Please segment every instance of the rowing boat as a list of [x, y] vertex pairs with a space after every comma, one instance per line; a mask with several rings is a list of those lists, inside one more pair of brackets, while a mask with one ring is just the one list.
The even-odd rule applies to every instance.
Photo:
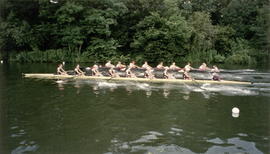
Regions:
[[174, 79], [157, 79], [139, 78], [135, 78], [117, 77], [115, 78], [103, 76], [104, 77], [90, 76], [84, 76], [68, 75], [64, 75], [46, 74], [39, 74], [35, 73], [33, 74], [22, 74], [27, 78], [32, 78], [51, 79], [86, 79], [101, 80], [105, 80], [124, 81], [133, 81], [144, 82], [163, 83], [202, 83], [221, 84], [237, 84], [248, 85], [252, 84], [251, 82], [235, 81], [223, 80], [219, 81], [209, 80], [192, 80]]

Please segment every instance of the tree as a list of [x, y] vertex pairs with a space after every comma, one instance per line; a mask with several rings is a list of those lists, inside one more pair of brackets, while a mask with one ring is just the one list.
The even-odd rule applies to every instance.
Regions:
[[154, 62], [161, 61], [171, 62], [172, 61], [179, 60], [180, 56], [184, 56], [187, 52], [188, 48], [187, 44], [190, 37], [191, 31], [187, 23], [184, 18], [178, 15], [174, 15], [167, 19], [162, 17], [157, 13], [153, 13], [149, 16], [148, 16], [136, 26], [136, 32], [133, 43], [131, 45], [132, 48], [136, 49], [136, 54], [139, 53], [144, 55], [144, 59], [150, 60]]

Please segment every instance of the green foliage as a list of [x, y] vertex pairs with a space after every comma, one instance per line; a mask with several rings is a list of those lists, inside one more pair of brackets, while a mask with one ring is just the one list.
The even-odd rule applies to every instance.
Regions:
[[241, 39], [237, 39], [234, 43], [233, 41], [232, 50], [232, 55], [231, 55], [226, 59], [226, 63], [237, 64], [252, 64], [256, 63], [255, 58], [251, 56], [251, 52], [252, 53], [254, 49], [251, 48], [246, 40]]
[[225, 57], [225, 56], [218, 54], [214, 56], [214, 62], [217, 63], [224, 63], [226, 58]]
[[80, 1], [62, 0], [55, 5], [48, 0], [29, 0], [18, 3], [17, 1], [6, 1], [1, 3], [0, 26], [0, 50], [3, 58], [7, 58], [11, 55], [12, 60], [27, 62], [51, 62], [61, 60], [76, 62], [103, 62], [107, 60], [111, 60], [116, 61], [120, 60], [126, 62], [132, 60], [139, 62], [146, 60], [153, 63], [163, 61], [168, 63], [188, 61], [195, 62], [210, 62], [226, 63], [249, 64], [266, 59], [270, 54], [269, 28], [270, 22], [270, 8], [268, 0], [226, 0], [222, 1], [218, 0], [193, 1], [183, 0], [84, 0]]
[[59, 49], [55, 50], [53, 49], [49, 49], [51, 50], [41, 51], [28, 51], [21, 52], [17, 54], [13, 54], [12, 53], [10, 61], [29, 62], [40, 62], [38, 63], [47, 62], [59, 62], [63, 61], [70, 62], [92, 62], [84, 55], [80, 54], [66, 50]]
[[194, 12], [190, 19], [189, 20], [193, 27], [192, 35], [191, 40], [191, 44], [190, 51], [193, 52], [204, 52], [213, 48], [214, 47], [214, 43], [217, 37], [217, 28], [213, 25], [212, 24], [210, 19], [210, 15], [206, 13], [200, 12]]
[[109, 60], [113, 57], [117, 56], [117, 54], [116, 50], [118, 46], [118, 43], [114, 40], [113, 39], [109, 40], [97, 39], [95, 39], [91, 41], [90, 44], [87, 49], [83, 54], [83, 56], [88, 57], [90, 61], [98, 61], [96, 60], [103, 62]]
[[230, 27], [226, 26], [216, 26], [217, 30], [217, 34], [214, 45], [215, 47], [215, 48], [219, 54], [223, 55], [227, 55], [231, 54], [232, 42], [233, 39], [235, 34], [235, 30]]
[[119, 61], [123, 63], [128, 63], [133, 59], [129, 58], [131, 57], [128, 53], [128, 55], [123, 56], [125, 55], [118, 55], [113, 57], [112, 56], [110, 60], [114, 63], [117, 63]]
[[174, 15], [167, 19], [162, 17], [157, 13], [152, 13], [152, 14], [144, 19], [144, 20], [137, 24], [136, 28], [136, 32], [133, 43], [131, 45], [137, 52], [135, 53], [143, 53], [143, 59], [153, 60], [153, 62], [158, 61], [166, 61], [171, 62], [177, 59], [177, 57], [185, 55], [187, 52], [188, 47], [186, 44], [190, 36], [190, 29], [187, 23], [184, 18], [178, 15]]
[[12, 56], [11, 60], [15, 61], [24, 62], [53, 62], [66, 61], [70, 61], [66, 58], [68, 58], [70, 53], [63, 50], [48, 50], [46, 51], [34, 51], [26, 52], [26, 51], [18, 53], [13, 56]]

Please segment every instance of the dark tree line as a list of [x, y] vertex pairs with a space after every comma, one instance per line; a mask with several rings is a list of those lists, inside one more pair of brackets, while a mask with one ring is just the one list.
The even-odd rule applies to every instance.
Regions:
[[243, 64], [250, 64], [267, 60], [269, 56], [270, 40], [270, 9], [269, 0], [149, 0], [58, 0], [57, 3], [51, 3], [50, 0], [1, 0], [0, 46], [2, 58], [8, 58], [15, 61], [36, 62], [53, 62], [63, 60], [77, 62], [92, 62], [97, 61], [102, 62], [108, 60], [118, 61], [119, 60], [124, 61], [135, 60], [140, 62], [146, 60], [152, 62], [164, 61], [169, 62], [181, 62], [185, 61], [198, 62], [232, 63]]

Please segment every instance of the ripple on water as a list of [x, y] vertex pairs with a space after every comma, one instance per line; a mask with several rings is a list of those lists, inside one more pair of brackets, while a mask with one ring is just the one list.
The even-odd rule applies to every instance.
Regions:
[[223, 142], [216, 138], [214, 139], [208, 140], [209, 142], [217, 144], [221, 144], [219, 145], [214, 145], [211, 147], [207, 149], [209, 150], [205, 153], [251, 153], [262, 154], [262, 152], [257, 149], [254, 142], [250, 142], [239, 139], [241, 138], [236, 137], [234, 138], [227, 139], [227, 142]]
[[[15, 137], [20, 137], [26, 134], [26, 132], [23, 129], [18, 130], [18, 131], [12, 134], [11, 135], [12, 138], [15, 138]], [[13, 130], [15, 130], [18, 129], [18, 127], [15, 128], [13, 128]], [[12, 128], [11, 129], [12, 129]]]
[[217, 144], [224, 144], [224, 140], [223, 142], [220, 138], [215, 138], [207, 140], [207, 142]]
[[176, 136], [181, 136], [181, 133], [184, 131], [181, 129], [172, 127], [168, 133]]
[[140, 137], [140, 138], [134, 141], [129, 142], [132, 144], [135, 143], [143, 143], [152, 142], [152, 140], [156, 140], [160, 137], [158, 136], [163, 136], [163, 134], [155, 131], [150, 131], [146, 133], [147, 134]]
[[29, 152], [34, 152], [40, 147], [37, 145], [29, 145], [24, 142], [24, 145], [21, 145], [16, 148], [12, 150], [11, 154], [21, 154]]

